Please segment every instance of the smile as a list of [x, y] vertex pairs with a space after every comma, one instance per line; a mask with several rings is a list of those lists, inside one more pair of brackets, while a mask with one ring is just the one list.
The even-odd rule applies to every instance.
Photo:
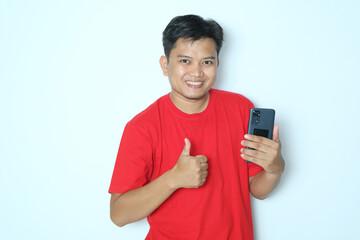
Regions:
[[185, 80], [186, 84], [193, 86], [199, 86], [203, 84], [205, 82], [201, 81], [186, 81]]

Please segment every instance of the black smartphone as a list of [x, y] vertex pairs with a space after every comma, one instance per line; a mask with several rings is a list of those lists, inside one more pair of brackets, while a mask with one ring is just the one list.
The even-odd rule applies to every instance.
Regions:
[[[250, 111], [249, 123], [248, 128], [248, 134], [249, 134], [266, 137], [267, 138], [272, 139], [273, 135], [274, 122], [275, 116], [275, 110], [273, 109], [257, 108], [252, 108]], [[245, 161], [248, 162], [250, 161]]]

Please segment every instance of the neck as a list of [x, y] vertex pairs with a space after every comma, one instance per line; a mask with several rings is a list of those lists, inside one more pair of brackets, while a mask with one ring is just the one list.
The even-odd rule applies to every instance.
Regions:
[[180, 96], [173, 92], [170, 92], [170, 97], [175, 106], [184, 113], [191, 114], [199, 113], [205, 110], [208, 105], [210, 97], [210, 95], [208, 91], [205, 96], [199, 99], [190, 99]]

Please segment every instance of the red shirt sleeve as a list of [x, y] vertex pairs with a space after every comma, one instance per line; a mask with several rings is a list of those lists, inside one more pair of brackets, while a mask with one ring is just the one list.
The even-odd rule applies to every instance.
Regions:
[[249, 177], [253, 177], [254, 176], [259, 172], [263, 170], [264, 169], [260, 166], [254, 163], [248, 163], [248, 171]]
[[126, 126], [123, 133], [118, 152], [110, 186], [109, 193], [123, 193], [133, 189], [141, 187], [148, 183], [153, 169], [152, 158], [152, 147], [151, 140], [145, 131], [132, 122], [129, 122]]

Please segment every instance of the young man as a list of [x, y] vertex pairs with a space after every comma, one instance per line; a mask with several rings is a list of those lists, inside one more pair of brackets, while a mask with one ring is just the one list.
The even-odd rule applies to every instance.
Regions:
[[[250, 192], [255, 198], [263, 199], [275, 188], [284, 169], [284, 161], [280, 152], [280, 143], [277, 126], [275, 127], [273, 140], [251, 135], [246, 135], [250, 109], [254, 106], [248, 99], [239, 94], [211, 89], [216, 80], [217, 68], [219, 64], [218, 56], [222, 45], [223, 37], [222, 29], [214, 20], [205, 20], [198, 16], [188, 15], [174, 18], [163, 31], [163, 42], [165, 53], [160, 59], [160, 65], [165, 76], [168, 76], [172, 90], [135, 117], [126, 125], [121, 141], [109, 191], [111, 195], [111, 220], [120, 227], [147, 217], [150, 225], [150, 229], [146, 239], [156, 240], [161, 239], [217, 239], [253, 239], [253, 232], [250, 199]], [[245, 149], [249, 146], [255, 150]]]

